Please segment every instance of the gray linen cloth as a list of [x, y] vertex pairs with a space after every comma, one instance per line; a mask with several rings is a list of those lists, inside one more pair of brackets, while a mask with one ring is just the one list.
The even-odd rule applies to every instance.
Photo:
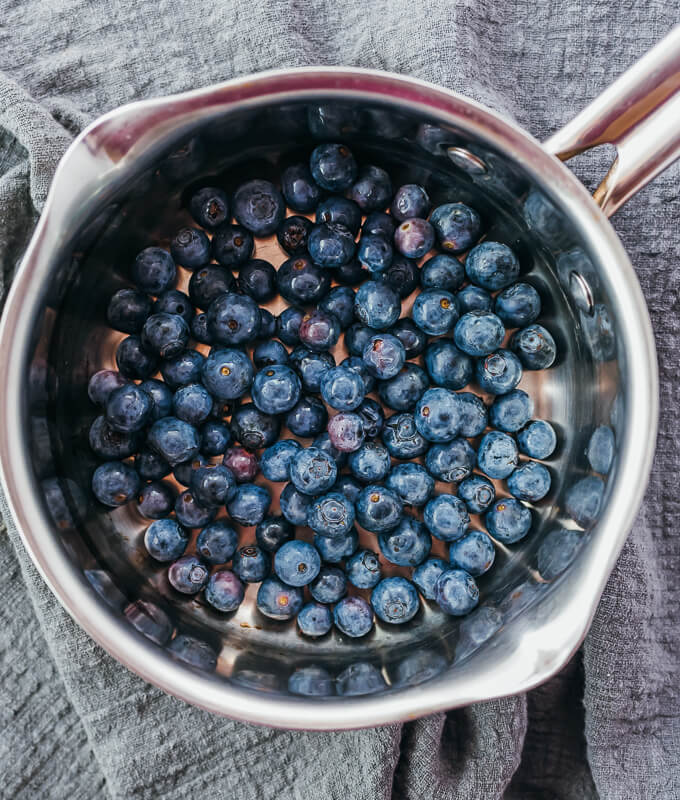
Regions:
[[[8, 798], [271, 798], [446, 800], [450, 798], [680, 798], [680, 688], [678, 682], [680, 578], [679, 495], [680, 448], [678, 291], [680, 287], [680, 196], [676, 166], [643, 191], [619, 213], [614, 221], [642, 281], [656, 333], [661, 374], [661, 420], [658, 451], [645, 501], [581, 651], [562, 673], [534, 692], [408, 723], [371, 730], [331, 733], [286, 732], [246, 725], [209, 715], [161, 693], [114, 662], [73, 623], [40, 581], [6, 513], [0, 544], [0, 796]], [[680, 16], [675, 0], [603, 0], [529, 3], [524, 0], [334, 1], [314, 0], [184, 3], [177, 0], [51, 0], [3, 0], [0, 6], [0, 288], [4, 293], [44, 202], [55, 166], [72, 137], [97, 115], [128, 101], [197, 87], [265, 68], [316, 64], [373, 67], [413, 75], [459, 91], [510, 115], [540, 138], [558, 128], [669, 30]], [[583, 181], [593, 187], [611, 155], [597, 151], [575, 165]]]

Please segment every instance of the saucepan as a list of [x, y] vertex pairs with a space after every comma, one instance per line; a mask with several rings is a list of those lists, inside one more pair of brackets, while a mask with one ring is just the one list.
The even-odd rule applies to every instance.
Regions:
[[[312, 68], [269, 71], [178, 95], [129, 104], [101, 117], [77, 138], [60, 163], [41, 217], [6, 300], [0, 333], [0, 458], [5, 499], [28, 552], [57, 599], [90, 636], [122, 664], [165, 691], [212, 712], [252, 722], [292, 728], [333, 729], [388, 723], [530, 689], [559, 670], [579, 647], [641, 502], [654, 452], [658, 402], [656, 355], [649, 317], [635, 273], [608, 217], [680, 154], [680, 31], [678, 27], [566, 126], [542, 143], [501, 115], [451, 91], [400, 75], [349, 68]], [[145, 523], [133, 507], [105, 509], [93, 499], [89, 486], [94, 463], [86, 438], [94, 412], [87, 399], [87, 382], [93, 371], [113, 365], [118, 336], [105, 325], [107, 298], [127, 282], [133, 255], [147, 245], [165, 241], [188, 219], [186, 192], [205, 181], [272, 167], [325, 139], [346, 142], [362, 161], [387, 167], [403, 182], [424, 183], [436, 203], [459, 199], [479, 209], [492, 235], [514, 244], [525, 276], [544, 298], [544, 322], [558, 342], [559, 358], [554, 368], [527, 376], [525, 385], [535, 398], [537, 417], [551, 420], [559, 433], [559, 449], [550, 464], [554, 486], [546, 502], [535, 508], [532, 534], [516, 545], [499, 548], [496, 567], [480, 581], [480, 606], [466, 618], [448, 617], [426, 602], [414, 622], [396, 629], [379, 625], [365, 640], [350, 640], [334, 632], [316, 642], [305, 641], [291, 624], [274, 623], [257, 613], [250, 588], [238, 613], [219, 617], [197, 599], [177, 596], [140, 546]], [[617, 148], [615, 161], [593, 197], [562, 162], [604, 142]], [[613, 456], [605, 474], [595, 473], [586, 453], [594, 431], [604, 426], [612, 431]], [[302, 673], [318, 678], [314, 697], [295, 694], [291, 677]], [[577, 511], [573, 498], [586, 482], [594, 490], [587, 514]]]

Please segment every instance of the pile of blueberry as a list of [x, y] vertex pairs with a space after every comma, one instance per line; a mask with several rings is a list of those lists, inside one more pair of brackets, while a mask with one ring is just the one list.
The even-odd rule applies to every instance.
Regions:
[[[90, 446], [103, 463], [93, 472], [92, 487], [97, 499], [110, 508], [134, 501], [141, 515], [152, 520], [143, 539], [150, 558], [169, 564], [167, 577], [174, 590], [191, 596], [202, 591], [206, 603], [221, 613], [235, 612], [244, 598], [245, 583], [258, 583], [257, 608], [270, 619], [296, 620], [303, 635], [322, 636], [334, 625], [346, 636], [361, 637], [373, 629], [375, 613], [384, 623], [408, 623], [418, 612], [421, 596], [451, 615], [465, 615], [478, 604], [477, 578], [493, 566], [496, 542], [515, 543], [528, 534], [532, 519], [529, 504], [539, 502], [550, 491], [550, 471], [536, 459], [548, 459], [557, 445], [552, 425], [532, 418], [532, 398], [517, 387], [524, 371], [550, 368], [556, 357], [554, 338], [537, 320], [542, 306], [536, 289], [521, 280], [519, 259], [507, 244], [483, 240], [480, 214], [459, 201], [432, 208], [426, 189], [413, 183], [393, 190], [389, 173], [374, 165], [359, 168], [347, 145], [323, 144], [314, 149], [309, 162], [284, 169], [278, 186], [257, 178], [239, 186], [230, 198], [220, 188], [204, 187], [190, 198], [190, 211], [197, 226], [180, 229], [168, 250], [150, 246], [138, 254], [130, 272], [135, 286], [117, 291], [107, 307], [110, 326], [127, 334], [116, 350], [118, 371], [98, 371], [89, 381], [89, 397], [103, 411], [90, 426]], [[254, 256], [255, 238], [274, 235], [288, 257], [277, 268]], [[187, 294], [176, 289], [179, 268], [191, 271]], [[254, 529], [254, 541], [241, 545], [235, 525]], [[433, 537], [448, 546], [448, 559], [432, 556]], [[266, 307], [280, 296], [290, 305], [274, 317]], [[282, 483], [278, 513], [272, 513], [272, 483]], [[481, 515], [487, 530], [470, 529], [470, 514]], [[372, 546], [361, 549], [356, 524], [368, 534]], [[493, 481], [506, 481], [507, 496], [497, 498]], [[471, 384], [493, 398], [490, 404], [465, 388]], [[404, 569], [384, 578], [386, 562]], [[402, 316], [402, 300], [412, 300], [410, 316]], [[342, 340], [349, 356], [336, 363]]]

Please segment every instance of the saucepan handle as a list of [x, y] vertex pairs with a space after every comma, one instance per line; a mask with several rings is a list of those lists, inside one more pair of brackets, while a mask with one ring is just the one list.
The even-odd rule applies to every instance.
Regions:
[[680, 26], [677, 26], [647, 54], [624, 73], [607, 89], [571, 121], [547, 140], [543, 146], [563, 161], [599, 144], [611, 144], [616, 147], [617, 155], [610, 169], [594, 194], [594, 198], [607, 216], [611, 216], [634, 194], [680, 157]]

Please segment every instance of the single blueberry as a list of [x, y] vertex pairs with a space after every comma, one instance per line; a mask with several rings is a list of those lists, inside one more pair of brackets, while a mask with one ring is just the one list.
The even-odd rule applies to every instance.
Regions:
[[344, 144], [321, 144], [313, 150], [310, 160], [310, 170], [314, 180], [320, 187], [329, 191], [340, 192], [350, 188], [357, 175], [357, 164], [351, 152]]
[[363, 401], [366, 391], [364, 382], [360, 375], [348, 367], [340, 366], [329, 370], [321, 377], [320, 388], [323, 399], [332, 408], [343, 411], [350, 411], [356, 409]]
[[141, 430], [153, 417], [153, 399], [151, 395], [140, 387], [134, 384], [127, 384], [115, 390], [110, 394], [106, 406], [106, 420], [111, 428], [122, 433], [131, 433]]
[[310, 592], [315, 601], [322, 603], [335, 603], [342, 599], [347, 593], [347, 578], [344, 572], [340, 568], [329, 566], [322, 566], [317, 578], [313, 581], [310, 587]]
[[270, 481], [277, 482], [287, 481], [289, 478], [289, 469], [291, 460], [297, 453], [301, 449], [301, 445], [295, 440], [291, 439], [284, 439], [276, 443], [265, 449], [260, 459], [260, 468], [265, 478]]
[[458, 321], [459, 316], [457, 302], [454, 295], [447, 291], [439, 289], [425, 289], [416, 297], [412, 310], [412, 317], [415, 324], [426, 333], [432, 336], [439, 336], [448, 333]]
[[238, 399], [249, 391], [254, 377], [254, 372], [251, 360], [244, 351], [233, 349], [220, 349], [212, 351], [202, 365], [201, 374], [203, 383], [210, 393], [219, 401], [225, 401]]
[[213, 345], [213, 340], [208, 328], [207, 314], [200, 312], [195, 314], [189, 324], [191, 337], [196, 341], [205, 344]]
[[383, 444], [374, 441], [364, 442], [360, 448], [349, 456], [348, 465], [353, 476], [364, 483], [373, 483], [383, 480], [389, 472], [391, 465], [389, 450]]
[[255, 376], [251, 390], [251, 395], [254, 403], [261, 412], [271, 415], [282, 414], [292, 409], [299, 400], [301, 391], [301, 383], [299, 377], [290, 367], [283, 365], [273, 365], [260, 370]]
[[216, 229], [212, 241], [212, 254], [216, 261], [223, 266], [232, 268], [244, 263], [251, 257], [254, 249], [254, 242], [252, 234], [240, 225], [225, 223]]
[[[590, 438], [586, 451], [586, 455], [591, 468], [596, 472], [605, 475], [609, 472], [614, 457], [615, 445], [615, 439], [614, 434], [611, 428], [605, 425], [601, 425], [595, 429]], [[532, 423], [535, 425], [540, 423]]]
[[208, 464], [191, 471], [189, 486], [194, 497], [198, 503], [207, 508], [218, 507], [225, 504], [234, 494], [236, 490], [236, 483], [233, 473], [228, 468], [221, 464]]
[[331, 349], [337, 344], [341, 331], [341, 326], [337, 317], [331, 313], [317, 309], [303, 316], [298, 332], [298, 336], [302, 345], [315, 352], [323, 352]]
[[286, 167], [281, 176], [281, 189], [286, 202], [293, 210], [304, 213], [311, 212], [316, 206], [321, 196], [321, 191], [315, 182], [307, 165], [299, 163]]
[[383, 579], [373, 590], [371, 594], [371, 604], [377, 616], [385, 622], [392, 624], [403, 624], [413, 619], [419, 608], [420, 602], [418, 594], [413, 584], [403, 577], [395, 576]]
[[308, 509], [312, 502], [312, 497], [301, 492], [291, 483], [287, 483], [280, 495], [280, 506], [281, 512], [287, 521], [296, 526], [305, 526], [307, 522]]
[[423, 264], [420, 281], [423, 288], [444, 290], [453, 292], [460, 288], [465, 278], [465, 272], [463, 264], [455, 257], [444, 254], [437, 254]]
[[532, 323], [537, 319], [541, 311], [541, 302], [540, 297], [536, 289], [528, 283], [518, 282], [506, 288], [496, 296], [494, 303], [494, 311], [508, 328], [523, 327]]
[[138, 290], [130, 288], [119, 289], [112, 297], [107, 308], [107, 321], [112, 328], [129, 334], [140, 333], [146, 319], [151, 312], [151, 301], [146, 294]]
[[460, 483], [458, 489], [458, 495], [465, 503], [470, 512], [478, 514], [484, 513], [495, 499], [495, 490], [494, 486], [487, 478], [475, 474], [467, 478]]
[[248, 344], [257, 336], [261, 322], [261, 318], [259, 306], [251, 297], [230, 292], [219, 296], [213, 302], [207, 312], [209, 332], [217, 343], [231, 346]]
[[194, 350], [187, 350], [172, 359], [167, 359], [161, 362], [160, 367], [161, 374], [165, 382], [170, 388], [175, 389], [187, 384], [199, 382], [202, 376], [202, 371], [205, 360], [205, 356]]
[[286, 260], [279, 268], [277, 274], [277, 281], [280, 294], [289, 302], [305, 305], [318, 303], [329, 291], [331, 283], [330, 272], [313, 262], [308, 256], [298, 255]]
[[299, 216], [293, 216], [284, 219], [278, 228], [276, 233], [277, 239], [281, 247], [290, 255], [306, 254], [309, 235], [313, 227], [313, 223], [305, 217]]
[[447, 389], [436, 387], [425, 391], [417, 402], [414, 414], [415, 426], [425, 439], [432, 442], [448, 442], [455, 438], [460, 428], [458, 396]]
[[473, 576], [463, 570], [457, 569], [449, 569], [442, 574], [437, 581], [435, 588], [435, 598], [442, 611], [453, 616], [462, 616], [468, 613], [478, 605], [479, 591]]
[[365, 398], [356, 411], [363, 423], [364, 432], [367, 438], [374, 438], [378, 436], [383, 428], [385, 420], [384, 412], [380, 404], [370, 398]]
[[529, 461], [517, 467], [507, 480], [508, 488], [512, 495], [521, 500], [536, 502], [544, 498], [550, 490], [551, 478], [548, 469], [540, 463]]
[[156, 356], [148, 352], [144, 347], [140, 338], [136, 335], [130, 335], [121, 341], [116, 351], [116, 361], [120, 374], [124, 377], [130, 379], [139, 379], [144, 380], [148, 378], [157, 370], [158, 360]]
[[316, 436], [325, 430], [328, 420], [328, 414], [323, 403], [313, 397], [303, 396], [293, 409], [288, 413], [285, 419], [285, 425], [295, 435], [303, 438]]
[[370, 165], [361, 169], [356, 182], [352, 185], [350, 193], [353, 201], [365, 212], [369, 212], [384, 209], [388, 204], [392, 195], [392, 186], [389, 174], [380, 167]]
[[314, 544], [324, 561], [331, 563], [337, 563], [350, 556], [356, 551], [358, 544], [358, 535], [355, 528], [351, 528], [349, 532], [343, 537], [333, 538], [314, 534]]
[[375, 211], [368, 214], [361, 229], [362, 235], [377, 235], [392, 240], [396, 225], [396, 221], [393, 217], [386, 213], [381, 211]]
[[233, 412], [231, 420], [231, 430], [234, 437], [242, 446], [249, 450], [255, 450], [270, 446], [278, 439], [280, 430], [280, 419], [276, 416], [262, 412], [252, 403], [246, 403]]
[[520, 270], [518, 258], [511, 248], [504, 244], [491, 241], [485, 241], [470, 250], [465, 261], [465, 271], [471, 282], [490, 291], [494, 291], [505, 288], [517, 280]]
[[238, 283], [240, 290], [248, 295], [258, 303], [264, 303], [273, 299], [277, 294], [276, 271], [270, 263], [262, 259], [252, 259], [242, 265], [239, 271]]
[[340, 673], [336, 680], [337, 695], [346, 696], [357, 696], [379, 692], [386, 689], [386, 684], [379, 669], [371, 663], [355, 662]]
[[213, 187], [205, 187], [196, 191], [191, 197], [189, 204], [190, 212], [196, 223], [211, 230], [217, 227], [229, 219], [230, 210], [227, 195], [223, 190]]
[[332, 315], [336, 318], [340, 324], [341, 329], [345, 330], [353, 323], [354, 317], [354, 290], [347, 286], [338, 286], [331, 290], [327, 296], [320, 301], [319, 306], [319, 310]]
[[220, 519], [213, 522], [204, 527], [199, 534], [196, 543], [197, 554], [209, 565], [222, 564], [229, 562], [237, 549], [238, 541], [238, 533], [225, 521]]
[[403, 367], [405, 360], [405, 350], [400, 340], [390, 334], [379, 334], [371, 337], [364, 347], [362, 357], [369, 370], [376, 378], [387, 379], [395, 377]]
[[379, 582], [382, 576], [381, 568], [378, 556], [372, 550], [359, 550], [352, 555], [347, 562], [346, 567], [346, 571], [349, 582], [356, 587], [361, 589], [372, 588]]
[[[334, 682], [327, 670], [314, 665], [296, 669], [288, 679], [288, 691], [294, 695], [309, 696], [330, 696], [335, 693]], [[312, 627], [316, 630], [321, 629], [322, 621], [325, 617], [325, 612], [320, 610], [310, 615], [309, 622], [302, 623], [298, 614], [298, 624], [302, 632], [310, 635], [307, 630], [303, 630], [303, 624], [306, 629]], [[317, 604], [309, 604], [316, 608]]]
[[323, 352], [319, 353], [312, 352], [308, 347], [298, 346], [290, 355], [290, 364], [300, 377], [302, 382], [302, 388], [307, 392], [314, 393], [319, 392], [321, 379], [324, 374], [335, 366], [335, 360], [332, 354]]
[[160, 455], [172, 466], [189, 460], [199, 453], [200, 447], [200, 438], [197, 430], [188, 423], [173, 417], [166, 417], [155, 422], [150, 429], [148, 437], [148, 443], [151, 448]]
[[425, 365], [430, 378], [434, 384], [449, 389], [461, 389], [471, 381], [474, 373], [474, 362], [468, 355], [459, 350], [451, 340], [445, 339], [440, 339], [430, 344], [425, 353]]
[[127, 380], [116, 371], [105, 369], [94, 373], [89, 380], [88, 385], [88, 396], [92, 403], [101, 407], [105, 407], [110, 394], [115, 390], [127, 384]]
[[487, 356], [478, 360], [475, 370], [477, 383], [483, 390], [496, 395], [505, 395], [516, 387], [522, 376], [522, 364], [515, 354], [508, 350], [500, 349]]
[[490, 424], [499, 430], [506, 432], [517, 432], [526, 425], [533, 413], [533, 401], [529, 395], [522, 390], [517, 389], [496, 398], [490, 407], [489, 412]]
[[407, 361], [400, 373], [393, 378], [379, 383], [378, 390], [379, 397], [383, 404], [396, 411], [407, 411], [413, 409], [418, 400], [429, 385], [429, 381], [424, 370], [420, 366]]
[[175, 417], [193, 425], [198, 426], [207, 419], [211, 412], [213, 405], [213, 399], [209, 391], [202, 384], [194, 383], [182, 387], [176, 391], [173, 397], [173, 412]]
[[301, 587], [311, 583], [319, 574], [321, 567], [321, 558], [315, 547], [306, 542], [298, 540], [294, 540], [284, 543], [276, 552], [274, 558], [274, 570], [279, 579], [291, 586]]
[[542, 541], [537, 554], [537, 564], [539, 573], [544, 580], [551, 581], [560, 575], [574, 561], [584, 542], [584, 533], [580, 530], [557, 528], [548, 532]]
[[415, 584], [425, 599], [434, 600], [436, 583], [442, 573], [449, 569], [449, 564], [444, 560], [440, 558], [430, 558], [418, 566], [412, 573], [412, 579]]
[[137, 498], [137, 507], [139, 512], [146, 518], [159, 520], [167, 516], [173, 509], [176, 498], [176, 494], [172, 486], [166, 482], [162, 481], [156, 481], [143, 486]]
[[458, 303], [461, 316], [470, 311], [478, 310], [483, 311], [491, 311], [493, 306], [493, 297], [485, 290], [479, 287], [473, 285], [469, 285], [457, 291], [456, 296]]
[[487, 572], [494, 563], [495, 555], [495, 547], [489, 536], [481, 530], [471, 530], [463, 537], [452, 543], [449, 548], [449, 556], [452, 567], [463, 570], [473, 576], [477, 577]]
[[532, 422], [522, 431], [517, 436], [520, 451], [532, 458], [539, 459], [545, 459], [552, 455], [557, 445], [557, 438], [554, 428], [547, 422], [543, 420], [537, 420]]
[[290, 620], [298, 614], [304, 603], [304, 595], [302, 589], [286, 585], [277, 578], [269, 577], [264, 580], [258, 590], [256, 604], [259, 611], [267, 617], [277, 620]]
[[333, 270], [333, 276], [339, 284], [355, 287], [371, 276], [370, 273], [356, 260], [354, 259], [349, 262]]
[[293, 307], [288, 307], [282, 311], [276, 319], [276, 334], [281, 341], [290, 346], [294, 346], [299, 344], [299, 340], [298, 333], [301, 322], [305, 314], [303, 310]]
[[354, 237], [351, 231], [340, 223], [329, 222], [314, 225], [308, 237], [308, 250], [311, 257], [316, 264], [325, 268], [335, 268], [347, 263], [351, 260], [355, 252], [355, 244]]
[[532, 518], [530, 509], [514, 498], [501, 498], [493, 504], [485, 516], [485, 522], [488, 532], [496, 539], [506, 544], [512, 544], [524, 538], [531, 528]]
[[398, 254], [392, 258], [392, 262], [389, 267], [382, 272], [379, 277], [398, 293], [401, 299], [408, 297], [420, 284], [420, 269], [416, 261]]
[[366, 281], [358, 290], [355, 296], [355, 302], [354, 311], [357, 318], [362, 324], [377, 330], [388, 330], [397, 320], [401, 312], [401, 302], [398, 294], [386, 284], [378, 281]]
[[350, 354], [357, 357], [361, 357], [366, 344], [375, 333], [370, 327], [365, 326], [360, 323], [353, 323], [347, 330], [345, 336], [345, 344]]
[[414, 358], [424, 353], [426, 348], [428, 339], [426, 334], [419, 328], [415, 324], [410, 318], [402, 318], [389, 329], [389, 333], [397, 337], [402, 343], [405, 349], [406, 360]]
[[399, 224], [394, 233], [394, 245], [397, 251], [408, 258], [419, 259], [431, 250], [435, 241], [435, 232], [430, 222], [421, 218], [409, 218]]
[[168, 570], [168, 578], [171, 585], [174, 589], [184, 594], [192, 595], [197, 593], [207, 584], [209, 577], [209, 571], [206, 565], [192, 555], [187, 555], [181, 557], [172, 563]]
[[[341, 633], [353, 638], [359, 638], [369, 633], [373, 627], [374, 615], [371, 607], [362, 597], [353, 596], [344, 598], [334, 607], [333, 615], [335, 625]], [[346, 678], [338, 686], [339, 691], [346, 694]]]
[[500, 319], [494, 313], [482, 311], [471, 311], [463, 315], [455, 325], [454, 340], [459, 349], [472, 356], [480, 357], [488, 355], [500, 347], [505, 335], [505, 329]]
[[276, 515], [272, 515], [264, 518], [256, 527], [255, 535], [258, 546], [263, 550], [271, 553], [276, 551], [284, 543], [292, 539], [295, 534], [295, 529], [293, 525], [282, 516]]
[[332, 613], [329, 607], [320, 603], [315, 602], [311, 602], [304, 605], [297, 616], [297, 623], [301, 633], [307, 636], [314, 638], [325, 635], [332, 628]]
[[164, 358], [172, 358], [182, 352], [187, 346], [189, 339], [189, 328], [183, 318], [175, 314], [162, 312], [155, 313], [148, 317], [142, 329], [141, 340], [143, 347], [149, 352]]
[[[168, 475], [171, 471], [171, 467], [165, 459], [151, 449], [142, 448], [135, 457], [135, 468], [142, 480], [148, 480], [152, 481], [159, 480]], [[125, 457], [121, 455], [119, 458]], [[131, 455], [131, 452], [126, 455]]]
[[465, 505], [460, 498], [450, 495], [438, 495], [429, 501], [424, 508], [424, 522], [426, 527], [435, 538], [448, 542], [461, 538], [466, 532], [470, 522], [469, 514]]
[[201, 528], [212, 522], [216, 514], [216, 509], [209, 509], [201, 506], [190, 491], [186, 490], [179, 495], [175, 503], [175, 514], [179, 522], [187, 528]]
[[417, 184], [407, 184], [400, 187], [396, 192], [391, 203], [390, 210], [393, 217], [400, 222], [416, 217], [421, 218], [427, 218], [431, 206], [430, 199], [425, 189], [421, 186]]
[[437, 239], [441, 247], [451, 253], [459, 253], [465, 251], [479, 238], [481, 231], [481, 221], [478, 213], [470, 207], [462, 203], [448, 203], [434, 208], [430, 220], [436, 234]]
[[417, 463], [411, 462], [396, 465], [392, 468], [386, 479], [386, 486], [397, 494], [405, 505], [422, 506], [428, 501], [434, 490], [435, 481], [423, 466]]
[[397, 494], [391, 490], [378, 485], [372, 484], [363, 489], [356, 502], [356, 515], [359, 525], [365, 529], [374, 533], [379, 533], [392, 530], [397, 527], [403, 516], [403, 505]]
[[350, 453], [359, 449], [363, 443], [365, 437], [364, 424], [362, 419], [358, 414], [349, 412], [341, 412], [330, 418], [328, 425], [328, 435], [332, 446], [342, 453]]
[[132, 267], [132, 279], [142, 291], [150, 294], [157, 295], [173, 287], [176, 279], [176, 266], [170, 254], [166, 251], [158, 247], [147, 247], [137, 255]]
[[207, 310], [215, 299], [221, 295], [230, 292], [234, 285], [234, 278], [230, 271], [224, 267], [213, 264], [207, 264], [193, 272], [189, 282], [188, 290], [191, 301], [198, 307]]
[[262, 237], [272, 235], [285, 216], [285, 202], [279, 190], [270, 181], [255, 179], [239, 186], [234, 193], [233, 202], [233, 212], [236, 219], [242, 226], [257, 236]]
[[398, 413], [387, 419], [383, 428], [381, 436], [383, 442], [393, 457], [403, 460], [407, 460], [424, 454], [429, 449], [429, 442], [418, 432], [413, 415], [409, 413]]
[[223, 459], [223, 465], [230, 469], [237, 483], [246, 483], [253, 480], [256, 476], [258, 472], [258, 461], [256, 455], [241, 447], [238, 446], [228, 447]]
[[147, 379], [140, 384], [139, 388], [148, 394], [152, 399], [151, 419], [155, 421], [163, 417], [170, 415], [172, 408], [172, 402], [173, 394], [169, 387], [161, 381], [154, 379]]
[[187, 532], [173, 519], [165, 519], [155, 520], [147, 529], [144, 536], [144, 546], [151, 557], [160, 562], [171, 562], [182, 556], [186, 549], [189, 539]]
[[289, 464], [289, 472], [291, 483], [301, 492], [308, 495], [317, 495], [327, 491], [333, 486], [337, 476], [337, 466], [334, 460], [328, 454], [317, 448], [312, 447], [301, 449], [294, 454]]
[[263, 520], [269, 509], [271, 502], [271, 495], [266, 488], [250, 483], [245, 483], [238, 486], [236, 490], [227, 503], [227, 510], [231, 518], [238, 524], [245, 526], [255, 526]]
[[96, 418], [90, 427], [88, 438], [91, 449], [100, 458], [104, 460], [120, 460], [131, 456], [138, 450], [141, 434], [137, 432], [123, 432], [115, 430], [103, 415]]
[[435, 444], [431, 446], [426, 456], [426, 466], [428, 470], [436, 479], [450, 483], [458, 483], [471, 475], [475, 464], [476, 455], [474, 450], [464, 438], [457, 438], [449, 442], [441, 444]]
[[260, 370], [275, 365], [287, 365], [289, 362], [289, 354], [285, 347], [278, 340], [271, 339], [257, 344], [253, 352], [253, 363], [256, 369]]
[[170, 247], [172, 257], [175, 263], [192, 270], [197, 268], [209, 262], [210, 258], [210, 241], [207, 236], [202, 230], [190, 227], [181, 228], [172, 241]]
[[239, 577], [241, 581], [248, 583], [256, 583], [262, 581], [269, 575], [271, 564], [271, 559], [269, 554], [256, 545], [249, 545], [240, 548], [234, 553], [232, 561], [232, 568], [234, 573]]
[[364, 266], [372, 273], [382, 273], [389, 268], [393, 260], [393, 248], [391, 242], [383, 237], [377, 235], [363, 234], [359, 242], [357, 257], [360, 263]]
[[497, 479], [507, 478], [516, 467], [518, 463], [518, 450], [514, 439], [504, 432], [491, 431], [483, 436], [477, 452], [477, 462], [481, 471], [490, 478]]
[[599, 476], [588, 476], [581, 479], [568, 489], [565, 499], [565, 509], [568, 515], [582, 527], [586, 529], [592, 527], [597, 520], [601, 511], [604, 492], [604, 483]]
[[516, 353], [525, 368], [531, 370], [538, 370], [548, 368], [554, 363], [556, 356], [556, 347], [554, 339], [544, 327], [538, 324], [532, 324], [516, 332], [512, 337], [510, 344], [511, 349]]
[[317, 224], [338, 224], [343, 226], [349, 230], [354, 237], [358, 232], [361, 225], [361, 210], [355, 202], [342, 196], [331, 196], [321, 202], [316, 209], [316, 215], [315, 219]]
[[205, 588], [204, 595], [207, 603], [215, 609], [223, 613], [227, 613], [235, 611], [243, 601], [245, 590], [242, 582], [231, 570], [223, 569], [212, 574]]
[[405, 516], [395, 530], [377, 535], [380, 549], [384, 557], [392, 563], [401, 566], [408, 566], [415, 567], [426, 559], [430, 552], [432, 544], [430, 533], [420, 521], [410, 516]]

